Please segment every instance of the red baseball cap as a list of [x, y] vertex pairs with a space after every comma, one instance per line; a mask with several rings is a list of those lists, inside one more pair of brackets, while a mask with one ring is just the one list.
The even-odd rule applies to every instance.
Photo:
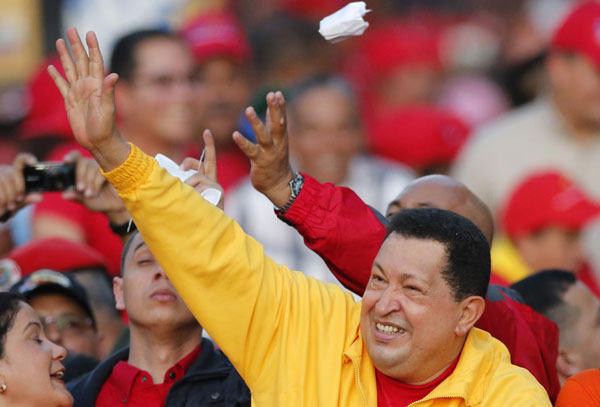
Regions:
[[531, 233], [548, 226], [561, 226], [571, 230], [579, 230], [587, 223], [600, 214], [600, 204], [591, 200], [581, 189], [558, 172], [548, 171], [530, 176], [517, 186], [509, 198], [501, 216], [502, 225], [509, 237], [514, 238]]
[[61, 136], [68, 139], [72, 139], [72, 132], [66, 112], [64, 101], [59, 91], [47, 71], [48, 65], [54, 65], [59, 72], [64, 78], [64, 72], [58, 56], [54, 54], [44, 61], [32, 77], [27, 86], [27, 96], [29, 109], [21, 127], [20, 139], [28, 139], [43, 136], [52, 135]]
[[245, 34], [241, 26], [235, 17], [228, 13], [219, 11], [202, 14], [185, 24], [180, 32], [183, 37], [190, 45], [194, 55], [199, 62], [203, 62], [210, 58], [222, 56], [230, 58], [240, 63], [247, 61], [250, 57], [250, 47]]
[[422, 105], [388, 111], [373, 122], [371, 129], [371, 149], [376, 154], [406, 164], [417, 170], [437, 165], [451, 163], [468, 138], [470, 131], [469, 127], [457, 117], [450, 113], [432, 106]]
[[550, 48], [558, 50], [574, 51], [584, 55], [590, 59], [600, 70], [600, 3], [596, 1], [585, 1], [577, 5], [566, 17], [555, 32], [550, 43]]
[[40, 269], [49, 269], [57, 271], [74, 271], [86, 269], [97, 269], [106, 271], [108, 268], [108, 262], [101, 254], [92, 248], [82, 244], [61, 238], [46, 238], [44, 239], [38, 239], [14, 249], [6, 258], [15, 262], [19, 269], [21, 276], [26, 276]]
[[364, 35], [357, 51], [362, 58], [366, 67], [370, 68], [371, 74], [377, 76], [386, 74], [397, 68], [409, 65], [418, 64], [426, 65], [441, 70], [441, 64], [439, 44], [439, 34], [429, 26], [419, 21], [406, 21], [398, 20], [375, 28]]

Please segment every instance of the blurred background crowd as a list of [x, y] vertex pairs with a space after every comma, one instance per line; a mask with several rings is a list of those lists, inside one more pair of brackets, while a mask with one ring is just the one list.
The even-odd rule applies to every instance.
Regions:
[[[264, 115], [268, 91], [282, 90], [288, 102], [290, 150], [294, 168], [319, 180], [352, 188], [365, 202], [382, 213], [411, 179], [430, 174], [448, 174], [466, 185], [490, 208], [496, 232], [492, 246], [492, 283], [508, 286], [543, 269], [569, 270], [596, 295], [600, 293], [600, 180], [600, 4], [591, 1], [570, 15], [578, 0], [368, 0], [368, 28], [364, 35], [333, 44], [318, 35], [319, 20], [348, 3], [342, 0], [2, 0], [0, 8], [0, 164], [11, 166], [20, 152], [32, 153], [39, 161], [62, 161], [74, 148], [86, 155], [74, 142], [61, 97], [45, 69], [50, 63], [59, 66], [54, 42], [73, 26], [81, 33], [96, 31], [109, 70], [120, 75], [115, 94], [120, 129], [125, 137], [151, 155], [162, 153], [179, 163], [187, 156], [199, 157], [203, 151], [202, 130], [210, 128], [216, 143], [219, 182], [225, 190], [225, 210], [279, 262], [326, 281], [335, 281], [320, 257], [305, 247], [301, 236], [274, 216], [270, 202], [253, 189], [248, 178], [250, 164], [230, 138], [235, 129], [254, 141], [253, 132], [243, 113], [247, 105]], [[59, 193], [45, 193], [42, 201], [26, 207], [0, 228], [0, 282], [5, 288], [41, 269], [75, 272], [61, 286], [69, 285], [69, 297], [81, 303], [81, 291], [88, 289], [89, 302], [71, 322], [90, 335], [90, 341], [63, 346], [101, 360], [127, 342], [126, 317], [114, 308], [111, 278], [120, 275], [123, 245], [120, 228], [129, 219], [112, 206], [86, 198], [72, 200]], [[62, 314], [57, 305], [33, 307], [48, 319]], [[596, 351], [587, 361], [600, 364], [600, 335], [587, 346]], [[19, 292], [28, 295], [38, 288], [31, 283]], [[55, 281], [61, 277], [47, 275], [38, 281]]]

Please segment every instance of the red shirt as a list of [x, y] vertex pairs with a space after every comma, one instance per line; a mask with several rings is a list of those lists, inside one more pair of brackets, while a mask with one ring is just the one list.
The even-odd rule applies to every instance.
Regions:
[[379, 407], [403, 407], [408, 405], [423, 398], [428, 394], [443, 381], [452, 374], [458, 362], [459, 356], [440, 376], [427, 384], [419, 385], [410, 385], [391, 378], [376, 370], [377, 391]]
[[165, 406], [167, 395], [174, 383], [181, 379], [189, 368], [196, 360], [200, 354], [201, 350], [201, 346], [199, 346], [165, 372], [163, 382], [159, 384], [154, 384], [150, 374], [131, 365], [127, 361], [122, 361], [116, 364], [111, 374], [104, 384], [100, 392], [96, 401], [96, 407], [112, 407], [120, 405], [125, 405], [129, 407], [160, 407]]

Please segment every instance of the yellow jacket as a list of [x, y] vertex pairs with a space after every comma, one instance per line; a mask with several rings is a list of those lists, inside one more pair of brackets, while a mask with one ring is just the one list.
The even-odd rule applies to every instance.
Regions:
[[[374, 369], [361, 338], [359, 319], [361, 304], [354, 301], [352, 296], [335, 285], [323, 283], [277, 264], [265, 255], [260, 244], [245, 234], [235, 221], [206, 201], [191, 188], [160, 169], [154, 160], [133, 146], [129, 158], [118, 168], [105, 175], [118, 190], [146, 243], [196, 318], [227, 355], [252, 391], [253, 405], [278, 407], [377, 406], [377, 399]], [[550, 406], [546, 393], [529, 372], [509, 363], [509, 355], [504, 345], [483, 331], [473, 329], [468, 336], [459, 362], [454, 372], [429, 395], [413, 406]]]
[[500, 237], [495, 239], [492, 245], [491, 253], [492, 271], [510, 284], [511, 284], [524, 278], [532, 274], [533, 271], [530, 268], [514, 246], [507, 237]]

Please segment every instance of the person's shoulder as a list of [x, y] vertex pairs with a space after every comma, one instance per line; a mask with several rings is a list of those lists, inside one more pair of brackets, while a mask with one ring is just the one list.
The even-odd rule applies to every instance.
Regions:
[[489, 123], [484, 125], [475, 131], [472, 138], [472, 142], [477, 141], [481, 143], [493, 143], [499, 138], [505, 140], [508, 138], [521, 138], [524, 134], [535, 135], [535, 132], [530, 133], [531, 129], [547, 124], [548, 116], [551, 116], [549, 102], [543, 99], [531, 102], [528, 104], [513, 110], [505, 114]]

